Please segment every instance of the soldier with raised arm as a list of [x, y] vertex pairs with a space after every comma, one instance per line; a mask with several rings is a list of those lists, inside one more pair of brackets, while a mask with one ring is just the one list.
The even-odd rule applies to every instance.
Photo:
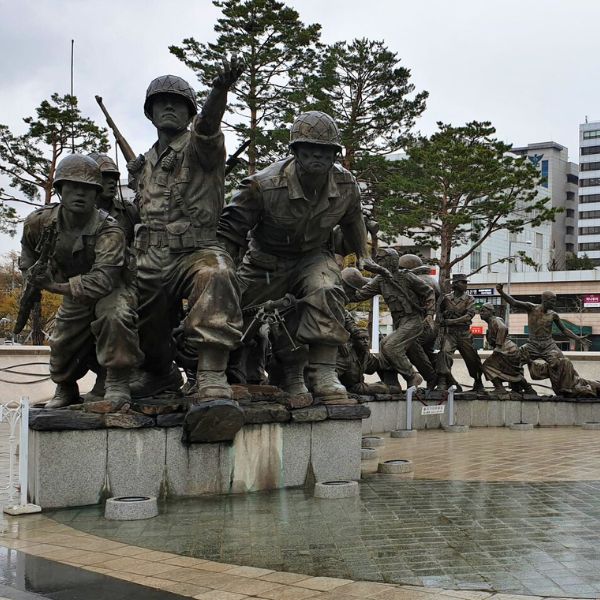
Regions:
[[[115, 410], [130, 399], [129, 378], [131, 369], [139, 364], [143, 357], [140, 351], [137, 337], [135, 305], [130, 296], [121, 293], [125, 286], [127, 269], [125, 233], [105, 211], [96, 209], [97, 196], [102, 189], [101, 173], [95, 161], [88, 157], [74, 154], [66, 157], [57, 166], [53, 184], [60, 197], [60, 204], [52, 204], [35, 211], [25, 219], [20, 264], [26, 278], [35, 272], [33, 284], [37, 287], [63, 296], [50, 340], [50, 374], [57, 387], [53, 398], [46, 406], [50, 408], [61, 408], [80, 401], [77, 381], [86, 374], [90, 366], [97, 363], [106, 371], [105, 399], [113, 403]], [[36, 273], [35, 265], [40, 255], [40, 242], [44, 231], [51, 227], [56, 228], [56, 240], [45, 272]]]
[[574, 340], [587, 344], [587, 338], [577, 335], [566, 328], [559, 316], [554, 310], [557, 303], [556, 293], [549, 291], [542, 292], [541, 304], [536, 304], [517, 300], [504, 292], [503, 284], [499, 283], [496, 288], [502, 298], [511, 306], [525, 311], [528, 316], [528, 322], [529, 338], [527, 343], [520, 348], [523, 359], [528, 364], [537, 359], [541, 359], [548, 362], [556, 358], [562, 358], [563, 354], [556, 343], [552, 336], [552, 327], [554, 323], [564, 335]]
[[442, 346], [438, 355], [437, 368], [439, 379], [437, 389], [443, 390], [448, 389], [453, 361], [453, 354], [457, 349], [464, 360], [468, 371], [474, 382], [473, 391], [482, 391], [484, 387], [482, 381], [482, 367], [481, 360], [474, 347], [470, 327], [472, 320], [476, 313], [473, 297], [467, 293], [467, 276], [459, 273], [452, 276], [452, 292], [442, 298], [440, 308], [441, 317], [439, 325], [443, 328]]
[[354, 176], [335, 161], [342, 148], [339, 130], [330, 116], [317, 110], [301, 114], [292, 125], [289, 144], [292, 155], [245, 179], [224, 210], [219, 225], [219, 233], [233, 255], [244, 249], [245, 254], [238, 272], [243, 292], [242, 301], [243, 307], [281, 298], [289, 292], [298, 299], [297, 309], [287, 321], [297, 343], [304, 346], [304, 351], [291, 352], [286, 338], [273, 339], [274, 352], [282, 367], [283, 389], [294, 395], [304, 396], [310, 401], [304, 373], [307, 365], [308, 385], [313, 397], [319, 397], [326, 403], [349, 403], [346, 391], [335, 372], [338, 346], [347, 342], [349, 335], [344, 326], [344, 306], [346, 299], [331, 242], [333, 229], [340, 224], [347, 244], [356, 254], [361, 263], [368, 261], [367, 236], [361, 208], [360, 191]]
[[241, 62], [235, 58], [225, 61], [201, 110], [197, 115], [196, 93], [185, 80], [172, 75], [161, 76], [152, 81], [147, 89], [144, 111], [157, 130], [158, 140], [141, 161], [137, 159], [130, 164], [137, 186], [141, 224], [136, 229], [135, 243], [139, 300], [139, 322], [140, 340], [145, 359], [140, 371], [132, 382], [132, 394], [136, 397], [150, 396], [166, 390], [178, 390], [183, 382], [174, 361], [176, 348], [172, 333], [182, 317], [182, 301], [187, 299], [187, 311], [183, 320], [183, 353], [192, 361], [197, 360], [197, 400], [231, 399], [232, 393], [225, 374], [230, 351], [238, 345], [241, 337], [242, 317], [239, 302], [239, 288], [232, 259], [216, 235], [217, 224], [224, 204], [224, 169], [225, 155], [224, 138], [220, 125], [226, 107], [227, 93], [242, 72]]

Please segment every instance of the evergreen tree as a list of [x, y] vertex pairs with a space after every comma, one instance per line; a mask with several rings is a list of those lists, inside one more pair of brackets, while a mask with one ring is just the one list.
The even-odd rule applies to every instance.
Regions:
[[383, 41], [375, 41], [362, 38], [347, 42], [338, 42], [328, 48], [316, 74], [306, 80], [312, 99], [312, 106], [329, 114], [335, 119], [341, 131], [344, 154], [344, 166], [355, 172], [360, 179], [370, 180], [378, 177], [379, 169], [384, 163], [373, 158], [396, 151], [406, 144], [417, 117], [424, 111], [428, 92], [415, 93], [415, 87], [410, 81], [411, 71], [402, 65], [397, 54], [388, 49]]
[[[439, 250], [440, 280], [448, 279], [453, 266], [466, 258], [496, 231], [505, 230], [511, 233], [519, 233], [527, 223], [535, 226], [552, 219], [561, 210], [549, 207], [547, 197], [538, 195], [539, 174], [526, 157], [518, 157], [510, 153], [511, 146], [493, 137], [496, 131], [490, 122], [474, 122], [459, 127], [438, 123], [438, 131], [431, 136], [414, 142], [407, 150], [407, 159], [393, 162], [383, 185], [392, 192], [383, 198], [379, 216], [383, 231], [391, 237], [403, 234], [411, 237], [417, 245]], [[467, 244], [467, 249], [451, 259], [452, 247]]]
[[54, 192], [52, 186], [56, 166], [61, 157], [68, 152], [82, 153], [86, 154], [93, 151], [106, 152], [109, 147], [105, 129], [97, 126], [92, 120], [82, 116], [77, 104], [77, 98], [69, 95], [60, 96], [56, 93], [48, 100], [44, 100], [36, 109], [36, 116], [22, 119], [29, 127], [23, 135], [14, 135], [6, 125], [0, 125], [0, 172], [7, 176], [11, 186], [11, 190], [0, 190], [0, 199], [4, 202], [18, 202], [33, 205], [50, 203]]
[[276, 0], [213, 0], [213, 4], [223, 11], [215, 27], [218, 36], [214, 43], [201, 43], [192, 38], [184, 39], [181, 46], [172, 46], [168, 49], [195, 72], [203, 88], [199, 95], [201, 102], [205, 96], [224, 55], [235, 53], [241, 55], [245, 62], [246, 69], [232, 90], [224, 124], [236, 132], [240, 141], [249, 139], [247, 172], [251, 173], [287, 153], [288, 128], [295, 115], [304, 108], [306, 97], [303, 81], [307, 74], [315, 70], [321, 28], [319, 24], [304, 25], [297, 11]]

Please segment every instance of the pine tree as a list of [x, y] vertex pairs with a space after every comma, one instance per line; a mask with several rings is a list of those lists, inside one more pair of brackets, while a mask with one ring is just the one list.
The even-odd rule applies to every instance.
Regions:
[[297, 11], [276, 0], [213, 0], [213, 4], [223, 12], [216, 25], [217, 39], [212, 43], [201, 43], [192, 38], [184, 39], [181, 46], [171, 46], [169, 50], [195, 72], [203, 88], [199, 95], [201, 102], [205, 96], [223, 57], [235, 52], [245, 60], [246, 69], [231, 92], [224, 125], [235, 131], [240, 141], [249, 139], [247, 171], [251, 174], [267, 164], [287, 153], [288, 128], [295, 115], [304, 108], [306, 97], [303, 81], [307, 74], [315, 70], [321, 28], [319, 24], [304, 25]]
[[52, 183], [57, 164], [61, 157], [68, 152], [87, 153], [94, 151], [106, 152], [109, 147], [105, 129], [99, 127], [91, 120], [82, 116], [77, 105], [77, 98], [69, 95], [61, 96], [55, 93], [50, 100], [44, 100], [36, 109], [36, 116], [22, 119], [29, 127], [23, 135], [14, 135], [6, 125], [0, 125], [0, 172], [7, 176], [11, 186], [11, 190], [0, 190], [0, 199], [4, 202], [18, 202], [33, 205], [50, 203], [53, 195]]
[[[535, 226], [552, 219], [560, 209], [548, 207], [548, 197], [538, 195], [539, 174], [526, 157], [510, 154], [511, 146], [495, 138], [496, 129], [490, 123], [473, 121], [459, 128], [438, 122], [438, 131], [429, 138], [419, 139], [409, 146], [406, 159], [390, 163], [386, 179], [382, 184], [390, 193], [383, 198], [379, 215], [383, 231], [391, 238], [401, 235], [409, 235], [417, 245], [439, 250], [440, 280], [447, 280], [453, 266], [466, 258], [496, 231], [505, 230], [511, 233], [519, 233], [528, 224]], [[464, 244], [469, 247], [452, 259], [452, 247]]]

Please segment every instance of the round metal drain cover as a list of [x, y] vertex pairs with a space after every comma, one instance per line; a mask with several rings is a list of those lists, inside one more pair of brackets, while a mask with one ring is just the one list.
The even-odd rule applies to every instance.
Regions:
[[412, 461], [404, 459], [394, 459], [378, 463], [378, 473], [391, 474], [399, 474], [410, 473], [414, 471], [414, 467]]
[[107, 499], [105, 507], [105, 518], [109, 520], [139, 520], [152, 518], [158, 515], [157, 499], [155, 497], [137, 496], [129, 496], [125, 497], [116, 497]]
[[349, 480], [339, 480], [337, 481], [333, 481], [319, 482], [315, 484], [314, 495], [315, 498], [328, 499], [335, 499], [348, 498], [358, 496], [359, 492], [358, 482]]

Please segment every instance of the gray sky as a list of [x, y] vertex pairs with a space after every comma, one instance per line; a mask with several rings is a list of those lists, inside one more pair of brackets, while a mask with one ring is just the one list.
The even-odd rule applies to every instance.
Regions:
[[[430, 134], [439, 120], [457, 125], [473, 119], [493, 121], [500, 138], [516, 145], [552, 140], [569, 147], [571, 160], [577, 162], [578, 125], [588, 115], [590, 120], [600, 119], [600, 83], [596, 65], [600, 52], [600, 2], [593, 0], [391, 0], [288, 0], [306, 23], [320, 22], [325, 43], [363, 37], [384, 40], [410, 70], [417, 90], [426, 89], [430, 92], [427, 108], [416, 128]], [[24, 129], [21, 118], [32, 114], [36, 106], [53, 92], [69, 92], [70, 39], [75, 39], [75, 90], [83, 114], [105, 124], [93, 94], [99, 94], [136, 153], [143, 152], [155, 141], [155, 132], [142, 110], [145, 89], [152, 78], [165, 73], [179, 74], [196, 86], [195, 75], [168, 52], [168, 46], [190, 36], [202, 41], [214, 39], [213, 26], [220, 12], [207, 0], [0, 0], [0, 74], [0, 121], [19, 133]], [[18, 246], [17, 239], [0, 235], [0, 253]]]

